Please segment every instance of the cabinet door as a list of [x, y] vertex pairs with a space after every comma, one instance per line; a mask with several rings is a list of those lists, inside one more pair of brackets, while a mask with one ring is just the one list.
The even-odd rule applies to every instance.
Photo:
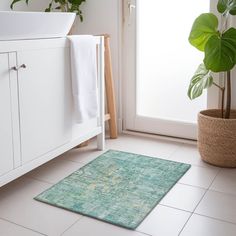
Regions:
[[13, 169], [13, 147], [12, 126], [11, 105], [11, 98], [10, 83], [9, 68], [9, 64], [8, 62], [9, 60], [7, 52], [6, 54], [0, 54], [0, 175], [1, 175]]
[[49, 48], [45, 49], [17, 52], [18, 63], [18, 67], [25, 63], [26, 68], [22, 68], [18, 71], [19, 91], [20, 121], [21, 133], [22, 162], [23, 164], [32, 160], [70, 141], [71, 137], [71, 106], [70, 65], [69, 48]]

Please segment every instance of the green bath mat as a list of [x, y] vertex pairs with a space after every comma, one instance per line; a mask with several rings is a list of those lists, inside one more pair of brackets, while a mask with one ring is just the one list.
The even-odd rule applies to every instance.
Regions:
[[110, 150], [62, 180], [36, 197], [36, 200], [43, 202], [91, 217], [110, 223], [130, 229], [135, 229], [166, 194], [186, 172], [190, 167], [190, 165], [156, 158], [119, 151]]

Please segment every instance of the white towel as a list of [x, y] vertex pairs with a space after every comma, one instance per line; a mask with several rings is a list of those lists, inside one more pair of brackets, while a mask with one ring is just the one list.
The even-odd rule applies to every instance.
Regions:
[[86, 120], [93, 118], [98, 117], [98, 104], [97, 81], [96, 44], [95, 37], [91, 35], [73, 35], [68, 37], [71, 43], [71, 62], [72, 84], [72, 89], [74, 101], [75, 110], [75, 114], [77, 122], [80, 123]]

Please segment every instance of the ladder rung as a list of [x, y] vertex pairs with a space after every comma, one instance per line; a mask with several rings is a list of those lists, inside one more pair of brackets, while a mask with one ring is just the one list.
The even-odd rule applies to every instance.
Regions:
[[105, 114], [105, 121], [112, 119], [111, 118], [110, 114]]

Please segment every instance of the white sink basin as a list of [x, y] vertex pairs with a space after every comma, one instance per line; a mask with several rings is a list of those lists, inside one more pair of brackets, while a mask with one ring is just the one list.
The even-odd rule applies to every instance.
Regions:
[[68, 33], [75, 19], [76, 13], [70, 13], [52, 12], [48, 13], [44, 12], [26, 12], [4, 11], [0, 11], [0, 40], [12, 40], [33, 39], [50, 38], [61, 37], [65, 37]]

